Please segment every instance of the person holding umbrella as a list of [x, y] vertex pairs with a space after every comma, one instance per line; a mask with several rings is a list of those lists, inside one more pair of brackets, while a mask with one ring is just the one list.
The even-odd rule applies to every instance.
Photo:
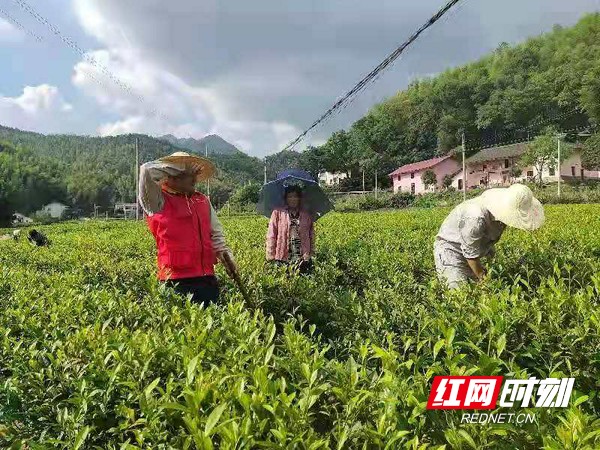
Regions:
[[209, 179], [215, 173], [215, 167], [209, 160], [183, 152], [177, 152], [158, 160], [146, 163], [141, 166], [139, 183], [139, 200], [145, 213], [148, 226], [155, 239], [158, 251], [158, 279], [185, 296], [191, 294], [193, 302], [199, 303], [216, 301], [219, 296], [219, 287], [214, 268], [218, 258], [224, 263], [230, 276], [238, 272], [230, 250], [225, 243], [222, 227], [208, 197], [195, 190], [196, 183]]
[[544, 208], [526, 185], [516, 184], [506, 188], [496, 188], [487, 190], [477, 197], [466, 201], [455, 207], [440, 227], [434, 245], [434, 255], [436, 270], [440, 279], [445, 282], [451, 290], [468, 281], [480, 281], [485, 277], [486, 271], [481, 259], [494, 257], [494, 248], [507, 226], [529, 231], [535, 230], [542, 226], [544, 219]]
[[298, 267], [301, 273], [307, 273], [311, 270], [315, 244], [314, 223], [317, 219], [332, 209], [333, 206], [319, 186], [307, 172], [293, 169], [282, 172], [275, 181], [265, 184], [261, 190], [258, 211], [264, 215], [270, 218], [266, 240], [266, 260]]

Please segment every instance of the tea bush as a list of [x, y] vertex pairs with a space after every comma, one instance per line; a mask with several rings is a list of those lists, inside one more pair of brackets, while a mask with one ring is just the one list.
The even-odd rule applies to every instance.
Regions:
[[[456, 205], [463, 201], [463, 193], [453, 189], [416, 195], [406, 192], [393, 193], [389, 192], [380, 192], [377, 198], [371, 193], [364, 195], [356, 194], [338, 197], [335, 202], [335, 209], [339, 212], [348, 212], [371, 211], [379, 209], [390, 209], [414, 207], [421, 208], [448, 207]], [[600, 182], [588, 180], [584, 183], [562, 183], [561, 198], [557, 194], [557, 183], [547, 184], [541, 187], [531, 183], [527, 185], [534, 191], [537, 198], [544, 204], [577, 204], [600, 203]], [[467, 198], [472, 198], [481, 194], [482, 189], [470, 189], [467, 193]]]
[[[301, 277], [263, 262], [267, 219], [247, 216], [223, 218], [226, 233], [252, 297], [261, 305], [257, 310], [248, 309], [220, 267], [223, 301], [206, 308], [190, 304], [154, 281], [154, 243], [142, 223], [120, 222], [63, 223], [42, 228], [54, 242], [50, 248], [32, 248], [25, 242], [0, 241], [0, 443], [11, 448], [140, 449], [253, 449], [257, 448], [326, 449], [600, 449], [600, 401], [598, 393], [600, 374], [600, 208], [596, 205], [560, 205], [547, 207], [547, 224], [533, 235], [509, 229], [500, 243], [489, 281], [449, 293], [437, 282], [433, 266], [432, 245], [436, 232], [448, 209], [329, 214], [317, 223], [317, 262], [314, 274]], [[460, 424], [460, 412], [425, 410], [433, 375], [503, 375], [518, 378], [575, 377], [575, 387], [568, 409], [527, 409], [538, 418], [534, 424]]]

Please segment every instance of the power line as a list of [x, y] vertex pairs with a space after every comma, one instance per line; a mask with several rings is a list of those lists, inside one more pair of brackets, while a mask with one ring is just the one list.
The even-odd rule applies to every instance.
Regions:
[[0, 7], [0, 12], [4, 17], [21, 31], [29, 35], [34, 38], [37, 42], [42, 42], [43, 38], [24, 27], [20, 22], [13, 17], [7, 12], [1, 8]]
[[[67, 46], [77, 53], [87, 62], [113, 81], [118, 86], [130, 95], [134, 97], [143, 104], [148, 104], [142, 95], [135, 93], [133, 88], [111, 72], [108, 68], [91, 56], [80, 47], [74, 39], [62, 33], [58, 27], [50, 22], [40, 14], [24, 0], [14, 0], [23, 10], [29, 14], [41, 24], [45, 26]], [[164, 121], [167, 117], [155, 108], [151, 108], [149, 112]], [[91, 76], [97, 82], [97, 79]]]
[[451, 0], [424, 24], [400, 46], [389, 55], [331, 107], [308, 128], [286, 146], [283, 150], [289, 150], [302, 140], [309, 132], [323, 122], [337, 110], [345, 105], [348, 101], [362, 90], [377, 77], [377, 75], [391, 65], [404, 51], [408, 47], [426, 30], [433, 25], [461, 0]]
[[541, 118], [529, 125], [525, 127], [521, 128], [515, 131], [521, 131], [533, 128], [534, 127], [541, 126], [573, 115], [576, 113], [584, 113], [583, 109], [579, 106], [577, 106], [573, 109], [560, 113], [555, 116], [547, 118]]
[[[494, 142], [488, 145], [484, 145], [478, 148], [479, 149], [489, 148], [494, 146], [523, 141], [517, 134], [527, 132], [529, 137], [538, 135], [530, 131], [536, 128], [539, 128], [545, 125], [555, 124], [561, 120], [574, 115], [584, 113], [583, 109], [578, 106], [573, 109], [565, 111], [551, 117], [540, 117], [530, 124], [513, 130], [504, 130], [499, 133], [496, 133], [493, 140]], [[472, 140], [485, 141], [479, 136], [476, 137], [471, 134]], [[512, 137], [512, 140], [505, 140], [506, 137]], [[476, 149], [470, 148], [469, 150], [478, 150]]]

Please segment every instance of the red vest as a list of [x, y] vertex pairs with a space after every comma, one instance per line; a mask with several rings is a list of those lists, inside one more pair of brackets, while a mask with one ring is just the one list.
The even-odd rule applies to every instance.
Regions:
[[174, 195], [163, 191], [164, 201], [164, 207], [160, 212], [147, 217], [148, 226], [156, 241], [158, 252], [158, 278], [162, 280], [188, 278], [210, 275], [214, 275], [214, 264], [216, 264], [216, 257], [212, 245], [209, 200], [202, 194], [197, 192], [188, 197], [184, 195]]

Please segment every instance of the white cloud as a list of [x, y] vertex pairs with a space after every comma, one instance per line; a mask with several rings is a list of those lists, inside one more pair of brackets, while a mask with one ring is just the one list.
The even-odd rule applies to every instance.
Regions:
[[[192, 134], [212, 131], [258, 155], [277, 150], [313, 121], [441, 6], [443, 0], [422, 0], [418, 2], [341, 0], [323, 0], [314, 2], [286, 2], [279, 0], [231, 0], [227, 1], [209, 0], [71, 0], [77, 18], [84, 31], [97, 40], [101, 49], [92, 54], [146, 98], [147, 106], [143, 107], [108, 80], [100, 89], [89, 78], [91, 66], [85, 61], [77, 65], [74, 82], [108, 111], [118, 114], [120, 120], [100, 126], [101, 133], [135, 129], [158, 133], [168, 129]], [[322, 142], [331, 132], [348, 126], [374, 104], [406, 87], [411, 80], [424, 77], [477, 58], [493, 49], [502, 41], [514, 42], [551, 28], [554, 23], [572, 24], [584, 12], [598, 9], [598, 0], [506, 0], [502, 2], [462, 2], [413, 45], [394, 66], [349, 107], [313, 133], [307, 141]], [[167, 120], [156, 120], [147, 110], [160, 109]], [[528, 10], [514, 21], [514, 8]]]
[[26, 86], [20, 96], [12, 97], [0, 96], [0, 123], [7, 126], [42, 132], [66, 131], [71, 117], [72, 106], [64, 100], [57, 87], [44, 84], [36, 86]]
[[256, 156], [261, 156], [274, 153], [278, 151], [300, 132], [297, 128], [290, 124], [278, 122], [260, 121], [222, 121], [215, 124], [210, 133], [219, 135], [235, 144], [240, 148], [251, 152]]
[[[102, 3], [95, 0], [73, 0], [74, 10], [83, 29], [98, 40], [105, 48], [90, 53], [75, 66], [73, 83], [87, 95], [95, 99], [105, 110], [120, 115], [120, 120], [100, 125], [97, 130], [102, 135], [136, 132], [158, 135], [167, 133], [182, 137], [201, 137], [210, 133], [218, 134], [247, 152], [258, 156], [277, 151], [300, 132], [297, 127], [278, 117], [269, 118], [256, 113], [257, 107], [269, 105], [275, 98], [288, 94], [291, 86], [304, 92], [317, 91], [319, 86], [307, 84], [303, 77], [301, 63], [277, 65], [266, 56], [251, 59], [243, 63], [239, 71], [230, 72], [216, 78], [195, 79], [189, 82], [165, 64], [149, 56], [145, 46], [135, 42], [139, 37], [133, 29], [124, 30], [130, 13], [137, 11], [138, 4]], [[196, 17], [199, 13], [206, 23], [217, 20], [215, 4], [208, 2], [186, 2], [186, 10]], [[98, 65], [106, 67], [114, 77], [131, 87], [134, 93], [128, 93], [98, 69]], [[213, 45], [204, 38], [194, 46], [201, 52]], [[166, 6], [157, 0], [149, 0], [151, 4], [144, 3], [144, 7], [160, 6], [162, 10]], [[207, 58], [205, 67], [212, 67]], [[193, 61], [201, 56], [191, 55]]]
[[156, 117], [138, 116], [129, 116], [124, 119], [113, 122], [105, 123], [97, 127], [98, 134], [102, 136], [112, 136], [122, 134], [137, 133], [141, 133], [159, 136], [166, 134], [170, 134], [181, 137], [186, 137], [190, 136], [200, 138], [208, 134], [207, 129], [201, 127], [190, 123], [175, 125], [160, 121]]
[[[278, 150], [300, 131], [287, 122], [253, 120], [249, 117], [240, 120], [235, 117], [235, 102], [231, 101], [231, 95], [224, 84], [200, 87], [191, 86], [179, 77], [144, 60], [134, 49], [103, 49], [88, 53], [74, 68], [73, 84], [95, 100], [107, 111], [119, 115], [122, 119], [100, 125], [96, 131], [101, 135], [112, 135], [137, 132], [155, 135], [170, 134], [181, 137], [193, 136], [198, 138], [210, 133], [219, 134], [245, 151], [260, 155]], [[132, 88], [130, 92], [122, 87]], [[115, 78], [122, 86], [115, 83]]]
[[0, 42], [11, 43], [18, 42], [22, 39], [23, 35], [22, 31], [9, 22], [0, 17]]
[[185, 120], [201, 121], [206, 120], [205, 106], [202, 97], [202, 91], [189, 86], [176, 76], [147, 62], [133, 50], [117, 49], [103, 49], [86, 54], [86, 58], [74, 67], [73, 83], [105, 108], [123, 115], [153, 115], [152, 111], [156, 110], [167, 120], [175, 122]]

